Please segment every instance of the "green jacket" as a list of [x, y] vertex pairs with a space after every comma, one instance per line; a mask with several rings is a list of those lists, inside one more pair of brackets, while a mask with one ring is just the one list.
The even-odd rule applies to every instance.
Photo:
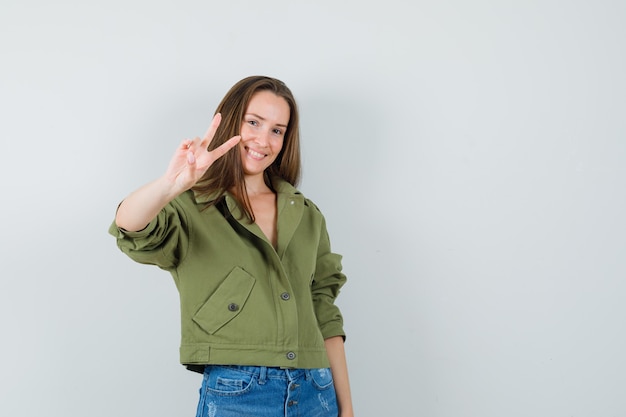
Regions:
[[180, 295], [181, 315], [181, 332], [180, 361], [191, 370], [201, 372], [205, 364], [271, 366], [293, 368], [321, 368], [329, 366], [323, 339], [335, 336], [344, 336], [342, 316], [334, 301], [346, 279], [341, 272], [341, 256], [332, 253], [324, 218], [316, 206], [291, 185], [283, 181], [275, 181], [278, 214], [276, 251], [257, 225], [248, 221], [233, 196], [227, 193], [222, 202], [203, 210], [209, 198], [187, 191], [168, 204], [143, 231], [127, 232], [112, 224], [108, 232], [116, 237], [119, 248], [136, 262], [156, 265], [172, 274]]

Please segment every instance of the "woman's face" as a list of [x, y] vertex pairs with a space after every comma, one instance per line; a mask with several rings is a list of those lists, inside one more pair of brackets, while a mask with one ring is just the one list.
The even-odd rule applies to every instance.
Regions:
[[286, 100], [270, 91], [260, 90], [252, 96], [244, 115], [240, 133], [242, 138], [239, 144], [243, 167], [245, 175], [250, 176], [261, 175], [275, 160], [282, 148], [284, 139], [290, 116], [290, 109]]

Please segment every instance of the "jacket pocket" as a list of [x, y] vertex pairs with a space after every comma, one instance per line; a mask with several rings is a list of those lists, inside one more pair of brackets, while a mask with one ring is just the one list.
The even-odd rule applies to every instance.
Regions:
[[255, 278], [237, 266], [226, 278], [193, 317], [193, 321], [197, 323], [201, 328], [210, 334], [213, 334], [236, 317], [241, 311], [252, 290], [255, 283]]

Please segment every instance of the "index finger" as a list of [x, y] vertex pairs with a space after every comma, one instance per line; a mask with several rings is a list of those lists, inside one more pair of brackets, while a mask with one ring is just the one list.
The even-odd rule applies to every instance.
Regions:
[[207, 148], [214, 136], [217, 129], [221, 122], [221, 113], [216, 113], [213, 118], [211, 123], [202, 140], [200, 144], [202, 147]]

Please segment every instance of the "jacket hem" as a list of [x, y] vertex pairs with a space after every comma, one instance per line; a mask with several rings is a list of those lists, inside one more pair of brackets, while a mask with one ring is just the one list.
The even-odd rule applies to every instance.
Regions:
[[192, 371], [202, 372], [205, 365], [227, 365], [260, 366], [287, 368], [326, 368], [330, 366], [325, 348], [306, 348], [288, 347], [278, 350], [268, 350], [266, 346], [262, 348], [231, 346], [182, 345], [180, 349], [180, 363]]

